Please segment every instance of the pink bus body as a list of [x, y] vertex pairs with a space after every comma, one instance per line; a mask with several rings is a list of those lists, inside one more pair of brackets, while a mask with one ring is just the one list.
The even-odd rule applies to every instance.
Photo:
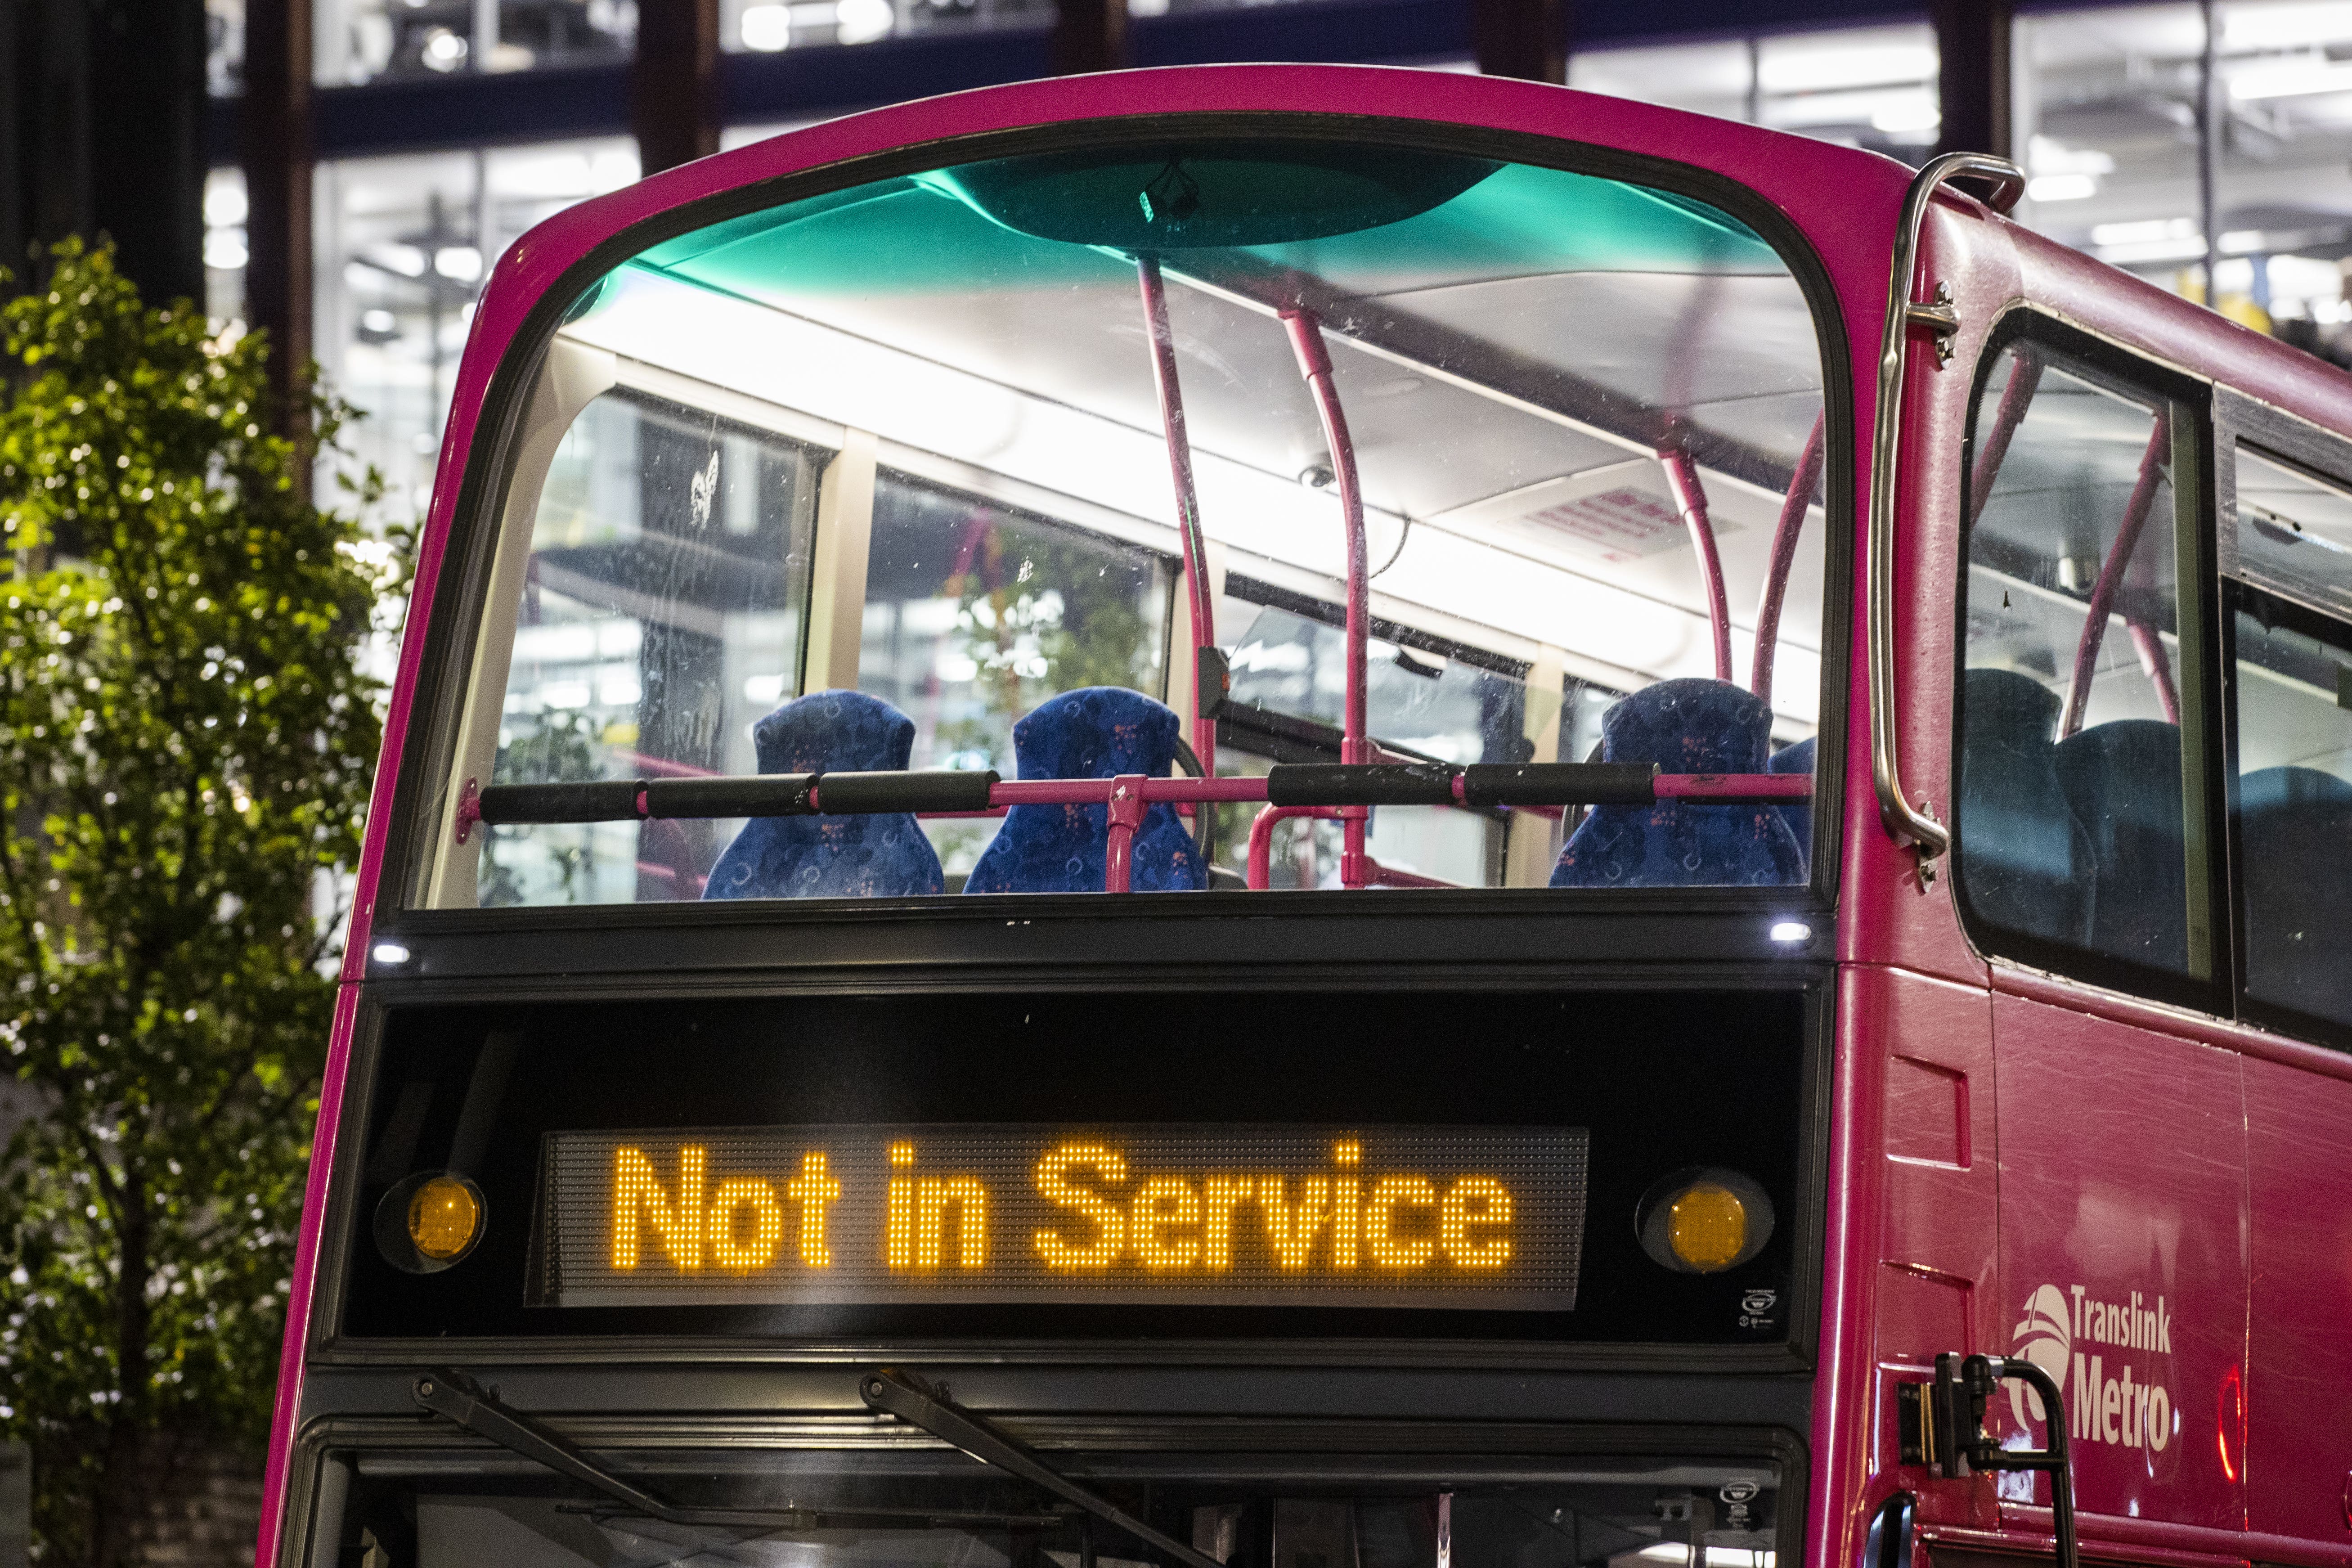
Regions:
[[[1890, 284], [1913, 174], [1887, 159], [1662, 109], [1526, 83], [1409, 70], [1272, 66], [1154, 70], [1011, 86], [861, 113], [679, 168], [553, 217], [501, 257], [472, 323], [428, 514], [343, 974], [289, 1312], [257, 1562], [317, 1562], [306, 1430], [333, 1413], [356, 1368], [452, 1364], [349, 1349], [313, 1308], [334, 1268], [330, 1175], [355, 1159], [354, 1020], [386, 979], [379, 940], [412, 944], [388, 849], [405, 747], [437, 703], [425, 636], [457, 597], [451, 547], [468, 470], [501, 437], [481, 425], [491, 385], [541, 300], [637, 225], [757, 184], [928, 145], [1028, 128], [1143, 116], [1339, 115], [1518, 134], [1699, 169], [1756, 194], [1811, 247], [1833, 298], [1850, 398], [1829, 449], [1851, 468], [1830, 490], [1853, 585], [1822, 635], [1846, 646], [1841, 779], [1814, 786], [1838, 807], [1833, 942], [1818, 945], [1834, 1017], [1819, 1192], [1817, 1321], [1795, 1353], [1810, 1380], [1800, 1532], [1807, 1568], [1861, 1561], [1889, 1497], [1916, 1498], [1909, 1550], [1937, 1560], [2051, 1552], [2050, 1481], [2021, 1473], [1949, 1478], [1905, 1458], [1905, 1385], [1926, 1383], [1944, 1352], [2045, 1360], [2065, 1390], [2082, 1554], [2178, 1568], [2239, 1563], [2352, 1564], [2352, 1056], [2227, 1014], [1992, 955], [1962, 921], [1949, 855], [1927, 856], [1882, 820], [1873, 725], [1885, 700], [1900, 795], [1942, 825], [1953, 818], [1969, 441], [1979, 374], [2023, 311], [2166, 384], [2237, 398], [2207, 461], [2276, 422], [2302, 430], [2307, 448], [2352, 438], [2352, 384], [2341, 373], [2021, 228], [1951, 186], [1927, 201], [1906, 301], [1948, 292], [1956, 329], [1906, 331], [1895, 471], [1872, 472]], [[1868, 498], [1881, 480], [1893, 489], [1891, 688], [1873, 693]], [[2012, 1449], [2043, 1440], [2018, 1384], [1996, 1394], [1986, 1420]], [[1350, 1394], [1297, 1385], [1298, 1413], [1345, 1418]], [[888, 1336], [865, 1335], [831, 1353], [855, 1367], [888, 1363]], [[568, 1418], [603, 1409], [593, 1387], [562, 1406]]]

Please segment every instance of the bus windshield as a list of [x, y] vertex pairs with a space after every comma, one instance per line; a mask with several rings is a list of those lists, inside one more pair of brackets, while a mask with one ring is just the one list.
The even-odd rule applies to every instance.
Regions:
[[1823, 366], [1814, 310], [1775, 246], [1727, 210], [1665, 187], [1393, 142], [1098, 132], [1083, 148], [956, 163], [787, 201], [650, 245], [586, 289], [551, 339], [509, 446], [466, 693], [437, 781], [421, 901], [441, 908], [970, 893], [1241, 889], [1792, 887], [1809, 880], [1823, 618]]

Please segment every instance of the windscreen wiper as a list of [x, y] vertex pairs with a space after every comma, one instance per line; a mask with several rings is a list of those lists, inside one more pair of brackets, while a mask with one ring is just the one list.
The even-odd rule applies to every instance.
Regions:
[[1226, 1568], [1223, 1563], [1129, 1515], [1114, 1503], [1060, 1474], [1032, 1450], [982, 1416], [956, 1404], [910, 1374], [887, 1370], [867, 1374], [860, 1383], [860, 1394], [869, 1407], [896, 1416], [940, 1438], [975, 1459], [1026, 1479], [1190, 1568]]
[[416, 1405], [490, 1442], [596, 1489], [623, 1511], [684, 1527], [754, 1529], [769, 1532], [896, 1523], [965, 1529], [1053, 1529], [1068, 1521], [1069, 1514], [1055, 1511], [1021, 1514], [877, 1507], [727, 1509], [681, 1506], [652, 1495], [600, 1466], [535, 1418], [512, 1408], [465, 1375], [445, 1370], [418, 1376], [412, 1387]]

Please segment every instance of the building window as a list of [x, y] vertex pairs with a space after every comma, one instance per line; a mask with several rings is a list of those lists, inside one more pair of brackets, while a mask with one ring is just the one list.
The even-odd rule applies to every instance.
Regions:
[[248, 258], [247, 195], [243, 169], [234, 165], [209, 170], [204, 192], [203, 211], [205, 228], [203, 251], [207, 316], [220, 321], [244, 320], [246, 305], [245, 279]]
[[636, 20], [635, 0], [315, 0], [315, 78], [321, 86], [355, 86], [383, 78], [429, 78], [469, 71], [500, 73], [550, 67], [604, 64], [626, 60], [633, 54]]
[[205, 0], [207, 92], [215, 98], [233, 98], [242, 93], [245, 48], [245, 0]]
[[1918, 24], [1766, 35], [1686, 44], [1578, 51], [1570, 61], [1569, 86], [1754, 123], [1921, 162], [1935, 142], [1938, 128], [1937, 54], [1932, 27]]
[[2209, 250], [2213, 261], [2213, 302], [2228, 316], [2342, 363], [2352, 363], [2352, 302], [2346, 300], [2341, 261], [2352, 235], [2352, 8], [2275, 0], [2230, 0], [2214, 7], [2211, 246], [2200, 191], [2200, 101], [2204, 89], [2205, 28], [2196, 4], [2090, 8], [2037, 14], [2018, 19], [2014, 47], [2016, 142], [2031, 180], [2016, 216], [2039, 230], [2193, 299], [2206, 300]]
[[731, 52], [777, 52], [787, 48], [868, 43], [890, 37], [1009, 27], [1045, 27], [1055, 16], [1052, 0], [721, 0], [720, 35], [723, 47]]
[[316, 207], [316, 351], [329, 386], [367, 416], [345, 433], [356, 460], [374, 466], [387, 479], [386, 517], [411, 520], [425, 509], [457, 367], [483, 279], [498, 255], [525, 231], [566, 205], [633, 182], [638, 171], [635, 142], [619, 138], [530, 146], [338, 162], [320, 166]]

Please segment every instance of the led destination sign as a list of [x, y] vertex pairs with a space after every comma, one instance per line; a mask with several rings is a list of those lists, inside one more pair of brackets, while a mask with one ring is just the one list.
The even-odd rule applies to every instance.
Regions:
[[557, 1132], [545, 1135], [531, 1296], [539, 1304], [563, 1307], [1055, 1302], [1406, 1307], [1561, 1312], [1574, 1308], [1586, 1202], [1587, 1133], [1582, 1128], [838, 1124], [659, 1133]]

